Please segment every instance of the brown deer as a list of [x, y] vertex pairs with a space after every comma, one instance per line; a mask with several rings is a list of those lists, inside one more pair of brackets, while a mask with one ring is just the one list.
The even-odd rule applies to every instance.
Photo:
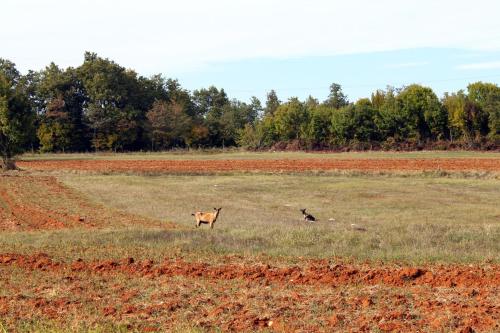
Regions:
[[216, 221], [222, 208], [214, 208], [214, 211], [210, 213], [200, 212], [195, 212], [190, 215], [195, 216], [196, 222], [196, 227], [199, 227], [202, 223], [205, 224], [209, 224], [211, 229], [213, 229], [213, 225]]

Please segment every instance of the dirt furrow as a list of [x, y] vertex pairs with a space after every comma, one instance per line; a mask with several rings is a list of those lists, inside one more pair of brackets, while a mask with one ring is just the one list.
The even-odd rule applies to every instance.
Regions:
[[[92, 203], [74, 191], [63, 186], [56, 178], [48, 176], [32, 176], [28, 175], [10, 176], [0, 175], [0, 231], [18, 231], [49, 230], [65, 228], [91, 228], [107, 226], [112, 224], [121, 225], [153, 225], [161, 223], [122, 212], [111, 210], [101, 205]], [[161, 222], [165, 227], [172, 228], [178, 227], [173, 223], [167, 222]]]
[[440, 158], [438, 159], [309, 159], [257, 160], [106, 160], [62, 160], [40, 161], [21, 161], [17, 164], [23, 168], [38, 170], [73, 170], [111, 172], [140, 171], [147, 172], [186, 172], [190, 173], [242, 171], [289, 172], [314, 171], [344, 170], [379, 171], [488, 171], [493, 172], [500, 171], [500, 159], [459, 159]]
[[167, 260], [156, 264], [150, 260], [136, 262], [133, 258], [111, 261], [113, 260], [87, 262], [82, 260], [66, 263], [53, 261], [48, 255], [42, 253], [32, 255], [8, 254], [0, 254], [0, 265], [13, 265], [32, 270], [56, 270], [89, 271], [101, 274], [124, 273], [147, 277], [168, 276], [182, 276], [197, 278], [230, 280], [238, 279], [266, 284], [271, 283], [314, 285], [328, 285], [333, 286], [351, 284], [375, 285], [380, 284], [396, 286], [421, 285], [451, 288], [455, 287], [470, 288], [483, 286], [500, 287], [500, 266], [496, 265], [478, 266], [468, 266], [442, 265], [417, 267], [383, 266], [378, 266], [346, 264], [332, 264], [327, 261], [318, 261], [306, 264], [302, 267], [296, 266], [283, 267], [271, 266], [266, 264], [256, 265], [247, 265], [236, 263], [220, 265], [213, 265], [206, 263], [187, 262], [182, 260]]

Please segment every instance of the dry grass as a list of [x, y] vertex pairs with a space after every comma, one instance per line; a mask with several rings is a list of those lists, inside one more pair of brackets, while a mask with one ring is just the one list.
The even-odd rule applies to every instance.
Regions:
[[[79, 190], [92, 199], [117, 209], [163, 221], [172, 221], [184, 227], [182, 230], [132, 229], [112, 232], [118, 247], [131, 248], [141, 246], [154, 252], [167, 249], [190, 253], [205, 253], [286, 256], [309, 256], [316, 257], [339, 256], [362, 260], [390, 260], [414, 262], [465, 262], [500, 261], [500, 208], [497, 203], [500, 193], [500, 182], [495, 179], [474, 179], [407, 177], [366, 177], [271, 175], [192, 176], [161, 176], [155, 177], [114, 175], [110, 176], [66, 175], [62, 179], [67, 185]], [[191, 213], [197, 210], [209, 210], [216, 206], [223, 208], [214, 230], [195, 230]], [[304, 224], [299, 208], [306, 208], [320, 220], [315, 224]], [[353, 229], [352, 224], [365, 228], [365, 232]], [[98, 239], [107, 239], [105, 232]]]

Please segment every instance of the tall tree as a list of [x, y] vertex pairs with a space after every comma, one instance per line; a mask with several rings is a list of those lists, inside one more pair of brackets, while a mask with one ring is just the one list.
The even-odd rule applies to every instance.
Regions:
[[348, 105], [349, 103], [347, 97], [343, 92], [340, 84], [334, 83], [333, 82], [330, 86], [330, 93], [327, 100], [323, 103], [326, 105], [333, 108], [338, 109]]
[[250, 111], [248, 114], [247, 118], [247, 122], [252, 123], [256, 121], [258, 119], [262, 118], [264, 109], [263, 108], [261, 102], [257, 97], [253, 96], [252, 96], [250, 100]]
[[264, 111], [264, 115], [267, 116], [273, 116], [276, 111], [281, 104], [281, 101], [279, 100], [275, 90], [271, 90], [267, 95], [266, 104]]
[[324, 105], [317, 105], [312, 108], [310, 102], [307, 108], [309, 115], [309, 123], [307, 129], [307, 138], [308, 144], [310, 148], [319, 147], [327, 147], [331, 140], [331, 128], [332, 108], [328, 107]]
[[[478, 105], [488, 118], [487, 120], [488, 132], [489, 137], [496, 140], [500, 140], [500, 88], [498, 85], [490, 83], [478, 82], [471, 84], [467, 87], [469, 100]], [[480, 132], [484, 132], [484, 128], [479, 127]]]
[[307, 129], [308, 119], [308, 115], [307, 110], [304, 104], [294, 97], [287, 102], [279, 106], [275, 113], [274, 118], [276, 130], [277, 134], [282, 141], [295, 140], [304, 138]]
[[223, 129], [221, 125], [221, 118], [226, 111], [230, 102], [224, 90], [212, 86], [207, 89], [194, 90], [193, 95], [193, 99], [197, 112], [197, 116], [203, 118], [204, 125], [208, 130], [208, 145], [213, 146], [223, 146], [227, 132], [227, 129]]
[[87, 122], [92, 131], [92, 145], [96, 150], [107, 149], [137, 149], [140, 145], [142, 126], [145, 121], [145, 115], [149, 107], [148, 103], [144, 103], [145, 97], [144, 90], [139, 79], [134, 71], [128, 70], [109, 60], [98, 57], [95, 53], [86, 52], [83, 65], [77, 68], [89, 101], [85, 105], [84, 111]]
[[187, 138], [191, 124], [189, 116], [186, 114], [182, 104], [178, 103], [175, 101], [168, 102], [164, 101], [156, 101], [148, 112], [147, 117], [151, 128], [150, 133], [152, 150], [159, 149], [166, 149], [174, 147], [184, 147], [186, 144]]
[[473, 127], [471, 122], [468, 118], [466, 114], [466, 106], [469, 102], [467, 96], [462, 89], [456, 93], [448, 94], [446, 92], [442, 100], [443, 107], [447, 110], [450, 133], [450, 137], [451, 141], [458, 139], [463, 139], [470, 140], [474, 138], [474, 132]]
[[81, 151], [89, 148], [89, 143], [86, 136], [88, 130], [84, 123], [83, 114], [84, 105], [87, 101], [86, 94], [81, 82], [78, 78], [77, 72], [72, 67], [62, 71], [59, 67], [52, 63], [44, 70], [39, 73], [38, 81], [36, 87], [37, 104], [38, 108], [37, 110], [40, 117], [40, 124], [37, 131], [41, 146], [42, 151]]
[[21, 87], [17, 86], [13, 80], [0, 69], [0, 158], [0, 168], [6, 170], [16, 168], [12, 158], [17, 154], [22, 153], [25, 148], [24, 144], [29, 135], [33, 130], [33, 125], [34, 115], [30, 107], [29, 102]]
[[362, 99], [353, 105], [346, 106], [338, 110], [334, 111], [332, 119], [332, 132], [335, 143], [343, 145], [351, 141], [364, 142], [375, 142], [379, 140], [378, 130], [375, 121], [375, 117], [376, 111], [373, 107], [370, 100], [366, 99]]
[[225, 93], [224, 89], [219, 89], [214, 86], [211, 86], [207, 89], [203, 88], [199, 90], [195, 90], [193, 93], [193, 100], [198, 110], [198, 114], [205, 117], [219, 118], [222, 113], [222, 109], [225, 105], [229, 104], [229, 100], [226, 93]]
[[403, 141], [407, 139], [411, 130], [407, 120], [401, 110], [401, 106], [397, 99], [397, 96], [401, 90], [388, 86], [386, 91], [381, 90], [377, 90], [376, 93], [372, 95], [372, 104], [377, 110], [374, 121], [378, 129], [381, 140], [393, 140], [397, 142]]
[[11, 82], [12, 85], [16, 85], [18, 84], [21, 77], [20, 73], [13, 62], [7, 59], [0, 58], [0, 71], [5, 77], [7, 79]]
[[305, 102], [305, 106], [310, 110], [314, 109], [315, 108], [320, 104], [318, 99], [314, 98], [313, 96], [309, 95]]
[[409, 127], [411, 135], [419, 140], [424, 140], [430, 138], [445, 138], [447, 135], [447, 125], [448, 117], [445, 110], [442, 106], [439, 100], [432, 89], [415, 84], [407, 87], [398, 94], [397, 99], [400, 107], [400, 111]]

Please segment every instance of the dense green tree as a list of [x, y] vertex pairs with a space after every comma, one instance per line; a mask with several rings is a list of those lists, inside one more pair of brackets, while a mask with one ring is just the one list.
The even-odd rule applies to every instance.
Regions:
[[89, 142], [87, 137], [88, 129], [84, 124], [83, 113], [84, 104], [87, 102], [86, 94], [76, 71], [72, 67], [62, 71], [59, 67], [52, 63], [42, 71], [38, 75], [35, 91], [36, 96], [35, 103], [39, 117], [39, 125], [37, 133], [39, 138], [42, 151], [81, 151], [89, 148]]
[[399, 90], [389, 86], [386, 91], [379, 90], [371, 97], [372, 104], [378, 111], [375, 115], [374, 121], [378, 129], [381, 140], [392, 140], [396, 142], [400, 142], [407, 139], [411, 130], [405, 115], [401, 111], [401, 106], [397, 99], [397, 95], [399, 94]]
[[278, 136], [274, 120], [272, 116], [267, 115], [253, 126], [250, 124], [246, 124], [244, 128], [240, 130], [237, 142], [239, 146], [252, 149], [268, 148], [278, 141]]
[[33, 130], [34, 113], [30, 107], [28, 99], [24, 93], [22, 87], [18, 86], [15, 81], [11, 80], [11, 75], [5, 73], [0, 68], [0, 162], [0, 169], [14, 169], [15, 165], [12, 159], [16, 155], [25, 151], [25, 142]]
[[223, 146], [235, 145], [240, 135], [241, 130], [245, 128], [246, 125], [254, 126], [255, 121], [256, 121], [261, 108], [260, 103], [257, 98], [252, 98], [250, 104], [239, 101], [235, 99], [223, 107], [223, 111], [219, 120], [219, 124], [222, 141]]
[[291, 98], [289, 101], [279, 106], [275, 113], [274, 118], [276, 133], [281, 141], [298, 140], [305, 138], [308, 124], [308, 113], [305, 105], [296, 98]]
[[309, 95], [305, 102], [305, 105], [308, 110], [311, 110], [319, 106], [320, 104], [318, 100], [319, 99], [314, 98], [313, 96]]
[[222, 110], [229, 102], [227, 95], [223, 89], [219, 89], [214, 86], [210, 86], [209, 88], [205, 89], [194, 90], [192, 98], [195, 105], [198, 111], [198, 114], [206, 118], [210, 118], [217, 119], [222, 115]]
[[407, 87], [398, 94], [397, 98], [401, 114], [409, 130], [409, 135], [419, 140], [442, 138], [447, 137], [447, 124], [448, 118], [445, 110], [442, 106], [439, 100], [433, 91], [429, 88], [414, 84]]
[[26, 139], [24, 145], [24, 150], [29, 150], [34, 151], [39, 148], [39, 140], [37, 136], [37, 129], [40, 125], [39, 118], [39, 112], [42, 108], [40, 99], [38, 95], [37, 90], [40, 78], [40, 72], [29, 70], [27, 74], [19, 77], [18, 88], [22, 90], [23, 95], [27, 98], [30, 110], [34, 111], [34, 120], [32, 130], [26, 133]]
[[[500, 140], [500, 88], [498, 85], [490, 83], [478, 82], [471, 84], [467, 87], [469, 100], [477, 105], [481, 110], [479, 111], [483, 113], [487, 116], [488, 128], [488, 134], [490, 138]], [[475, 127], [479, 130], [480, 134], [484, 134], [484, 120], [480, 119], [481, 124], [477, 124]]]
[[309, 121], [307, 128], [306, 139], [309, 148], [320, 147], [324, 147], [328, 146], [331, 141], [331, 122], [332, 116], [334, 109], [331, 108], [324, 105], [319, 105], [316, 103], [312, 103], [310, 98], [306, 103], [309, 116], [308, 115]]
[[267, 93], [266, 104], [265, 108], [264, 109], [264, 115], [267, 116], [273, 116], [276, 111], [281, 104], [281, 101], [279, 100], [275, 90], [271, 90], [271, 91]]
[[[112, 61], [87, 52], [82, 65], [76, 68], [62, 69], [52, 63], [39, 73], [31, 71], [22, 76], [11, 61], [0, 59], [0, 72], [2, 76], [2, 107], [4, 127], [2, 137], [4, 148], [7, 135], [17, 148], [10, 155], [28, 149], [38, 148], [42, 151], [61, 151], [110, 150], [169, 149], [173, 147], [214, 147], [238, 145], [250, 148], [280, 147], [291, 142], [297, 147], [322, 148], [345, 145], [360, 147], [357, 143], [379, 144], [386, 147], [425, 145], [437, 140], [455, 140], [459, 143], [466, 142], [472, 147], [498, 147], [500, 140], [500, 88], [495, 84], [479, 82], [468, 85], [467, 90], [445, 95], [440, 101], [431, 89], [416, 84], [399, 89], [388, 87], [374, 92], [369, 99], [362, 99], [354, 104], [350, 104], [340, 85], [333, 82], [327, 100], [321, 104], [311, 95], [303, 102], [294, 97], [282, 104], [274, 90], [268, 92], [264, 108], [255, 96], [248, 102], [231, 100], [223, 89], [212, 86], [190, 92], [180, 86], [179, 81], [166, 78], [159, 74], [146, 78]], [[18, 123], [23, 123], [22, 136], [19, 130]]]
[[195, 105], [197, 117], [201, 117], [203, 120], [202, 126], [208, 129], [207, 141], [203, 143], [209, 146], [221, 146], [223, 145], [228, 132], [231, 130], [227, 128], [222, 128], [222, 124], [228, 125], [229, 120], [229, 116], [225, 116], [225, 121], [221, 122], [222, 115], [227, 112], [230, 102], [224, 89], [219, 89], [213, 86], [206, 89], [195, 90], [192, 96], [194, 105]]
[[473, 128], [470, 123], [466, 116], [465, 111], [466, 104], [468, 103], [468, 98], [462, 89], [459, 92], [450, 94], [446, 93], [445, 94], [442, 100], [443, 107], [446, 109], [448, 116], [448, 120], [450, 132], [450, 138], [452, 141], [456, 139], [470, 139], [474, 137]]
[[246, 124], [243, 129], [240, 129], [238, 133], [238, 138], [237, 136], [236, 142], [238, 146], [243, 147], [249, 149], [256, 149], [261, 148], [261, 138], [258, 134], [256, 127], [251, 124]]
[[338, 109], [339, 109], [349, 104], [349, 102], [346, 95], [344, 94], [340, 85], [336, 83], [332, 83], [330, 86], [330, 93], [327, 100], [323, 103], [326, 105], [333, 108]]
[[88, 101], [85, 105], [84, 111], [87, 122], [92, 131], [92, 145], [96, 150], [107, 149], [120, 150], [136, 149], [141, 146], [143, 124], [147, 121], [145, 115], [150, 106], [147, 97], [150, 96], [145, 88], [134, 71], [128, 70], [107, 59], [100, 58], [96, 54], [87, 52], [83, 64], [77, 69], [87, 95]]
[[11, 82], [11, 84], [17, 86], [21, 77], [20, 73], [17, 69], [15, 65], [12, 61], [6, 59], [0, 58], [0, 73], [2, 73], [5, 77], [5, 78]]
[[334, 143], [341, 145], [344, 145], [352, 141], [357, 142], [366, 142], [366, 143], [378, 141], [380, 138], [377, 126], [375, 120], [377, 111], [373, 107], [370, 100], [366, 99], [361, 99], [356, 104], [346, 106], [333, 112], [331, 123], [331, 127]]
[[[373, 93], [371, 95], [371, 102], [373, 107], [377, 109], [381, 109], [383, 106], [386, 100], [386, 92], [382, 90], [378, 89], [380, 90], [377, 90]], [[391, 91], [391, 87], [388, 87], [387, 91]]]
[[264, 109], [262, 106], [261, 102], [257, 97], [253, 96], [252, 96], [250, 100], [250, 105], [249, 103], [250, 111], [248, 114], [247, 121], [248, 123], [252, 123], [264, 116], [263, 115]]

